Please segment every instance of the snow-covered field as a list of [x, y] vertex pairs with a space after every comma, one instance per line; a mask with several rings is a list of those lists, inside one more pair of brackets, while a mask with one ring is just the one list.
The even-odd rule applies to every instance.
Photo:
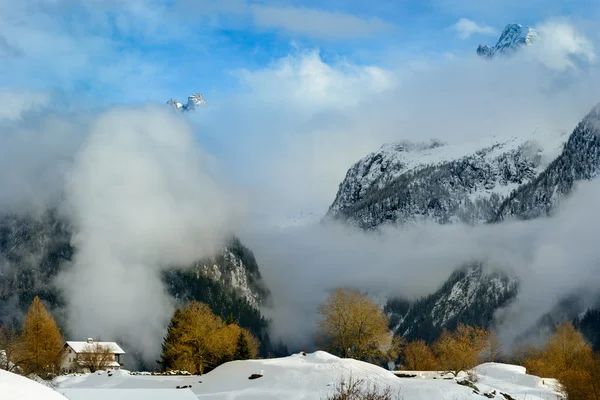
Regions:
[[5, 400], [65, 400], [65, 397], [48, 387], [22, 376], [0, 369], [0, 399]]
[[[285, 358], [229, 362], [202, 376], [166, 376], [132, 375], [127, 371], [102, 372], [93, 374], [61, 376], [55, 379], [56, 392], [21, 377], [11, 376], [5, 381], [7, 373], [0, 375], [0, 399], [15, 399], [35, 400], [39, 399], [64, 400], [61, 394], [70, 400], [139, 400], [233, 399], [320, 399], [325, 399], [334, 392], [337, 384], [343, 379], [363, 380], [365, 384], [379, 388], [390, 387], [399, 400], [445, 400], [482, 399], [485, 393], [495, 393], [495, 399], [504, 400], [503, 392], [516, 399], [539, 400], [554, 400], [560, 398], [554, 387], [556, 383], [552, 380], [526, 375], [524, 368], [512, 365], [489, 363], [476, 367], [480, 379], [475, 383], [481, 394], [475, 394], [472, 388], [459, 385], [455, 379], [432, 372], [411, 372], [417, 376], [410, 378], [400, 378], [393, 373], [377, 366], [350, 359], [342, 359], [321, 351], [305, 355], [297, 354]], [[18, 392], [3, 392], [5, 388], [14, 386], [10, 391], [22, 385], [29, 387], [33, 385], [41, 394], [28, 397], [16, 396]], [[247, 379], [253, 374], [263, 375], [257, 379]], [[176, 386], [189, 386], [181, 390]]]

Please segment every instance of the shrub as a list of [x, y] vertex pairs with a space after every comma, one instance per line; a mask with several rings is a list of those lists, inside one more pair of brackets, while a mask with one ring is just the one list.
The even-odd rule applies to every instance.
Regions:
[[399, 400], [402, 398], [397, 394], [393, 394], [391, 388], [387, 387], [380, 389], [375, 384], [371, 385], [365, 383], [362, 379], [354, 380], [351, 377], [346, 383], [343, 378], [336, 386], [335, 393], [327, 398], [329, 400]]

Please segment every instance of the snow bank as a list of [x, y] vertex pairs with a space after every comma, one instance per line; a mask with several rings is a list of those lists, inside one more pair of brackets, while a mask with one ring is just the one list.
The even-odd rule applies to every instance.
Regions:
[[0, 369], [0, 399], [5, 400], [67, 400], [64, 396], [48, 387], [22, 376]]
[[191, 390], [187, 389], [89, 389], [64, 389], [64, 395], [70, 400], [197, 400], [197, 398]]
[[[418, 373], [415, 378], [399, 378], [393, 373], [374, 365], [350, 359], [342, 359], [322, 351], [305, 355], [297, 354], [283, 358], [260, 360], [236, 361], [224, 364], [204, 376], [163, 376], [131, 375], [125, 370], [110, 376], [104, 373], [59, 377], [54, 382], [68, 394], [70, 389], [90, 389], [97, 388], [102, 390], [141, 389], [174, 389], [178, 386], [192, 386], [188, 389], [199, 399], [237, 399], [256, 400], [260, 399], [321, 400], [334, 393], [336, 385], [343, 380], [361, 380], [368, 386], [382, 388], [388, 387], [403, 400], [442, 400], [483, 399], [482, 394], [496, 392], [496, 399], [505, 400], [501, 393], [506, 393], [518, 400], [556, 400], [558, 396], [551, 381], [527, 375], [524, 368], [511, 365], [488, 363], [477, 367], [479, 381], [475, 383], [481, 394], [475, 394], [471, 388], [459, 385], [454, 378], [447, 379], [439, 373], [431, 372]], [[263, 375], [256, 379], [247, 379], [254, 374]], [[101, 399], [90, 395], [87, 399]], [[74, 397], [70, 400], [78, 400], [83, 397]]]

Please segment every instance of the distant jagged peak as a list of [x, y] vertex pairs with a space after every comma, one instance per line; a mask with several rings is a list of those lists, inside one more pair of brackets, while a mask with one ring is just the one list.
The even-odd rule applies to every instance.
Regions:
[[485, 58], [491, 59], [498, 53], [505, 55], [508, 55], [513, 53], [525, 45], [530, 45], [535, 42], [538, 36], [537, 31], [530, 27], [521, 25], [516, 23], [509, 23], [504, 29], [500, 37], [495, 46], [491, 47], [487, 45], [479, 45], [477, 49], [477, 54]]
[[192, 111], [196, 109], [196, 107], [205, 105], [206, 101], [201, 93], [194, 93], [188, 97], [187, 103], [183, 104], [172, 98], [167, 101], [167, 104], [171, 105], [175, 110], [183, 112], [188, 111]]

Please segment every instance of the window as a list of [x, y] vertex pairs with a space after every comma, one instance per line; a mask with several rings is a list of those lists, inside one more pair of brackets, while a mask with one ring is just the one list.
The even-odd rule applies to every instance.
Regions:
[[70, 348], [69, 351], [70, 355], [72, 352]]

